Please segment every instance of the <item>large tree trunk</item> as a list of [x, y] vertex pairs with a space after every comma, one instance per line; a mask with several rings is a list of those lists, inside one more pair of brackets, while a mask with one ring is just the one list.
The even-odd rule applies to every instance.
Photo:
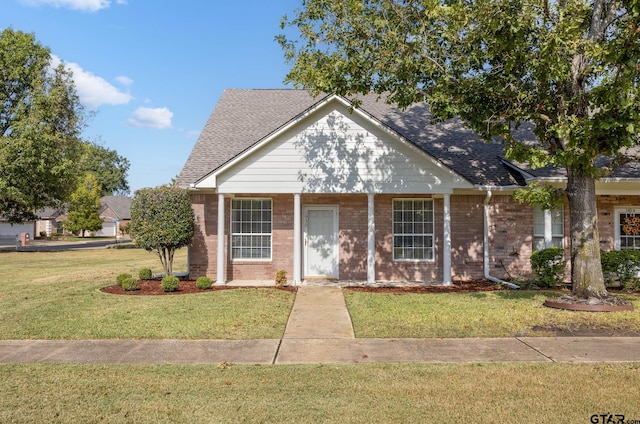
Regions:
[[573, 170], [568, 170], [567, 196], [569, 200], [571, 247], [571, 271], [572, 293], [575, 297], [586, 298], [591, 297], [604, 298], [608, 296], [604, 282], [600, 259], [600, 249], [595, 188], [595, 178]]

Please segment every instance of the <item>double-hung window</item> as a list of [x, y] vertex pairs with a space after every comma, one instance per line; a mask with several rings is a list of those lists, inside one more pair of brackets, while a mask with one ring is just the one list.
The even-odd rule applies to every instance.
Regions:
[[430, 199], [395, 199], [393, 203], [393, 260], [407, 260], [430, 261], [434, 259], [434, 222], [433, 201]]
[[633, 249], [640, 249], [640, 208], [627, 207], [629, 208], [615, 208], [615, 248], [618, 250]]
[[564, 207], [544, 210], [539, 207], [534, 207], [534, 232], [533, 237], [534, 241], [533, 246], [533, 251], [553, 247], [564, 248]]
[[272, 249], [272, 203], [271, 199], [232, 199], [231, 227], [231, 245], [232, 259], [243, 260], [270, 260]]

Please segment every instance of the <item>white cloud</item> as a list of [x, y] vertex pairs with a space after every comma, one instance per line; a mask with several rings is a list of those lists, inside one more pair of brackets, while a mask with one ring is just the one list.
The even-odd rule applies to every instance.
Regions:
[[116, 76], [116, 81], [125, 86], [129, 86], [133, 84], [133, 80], [132, 79], [125, 76], [118, 76], [117, 78]]
[[171, 127], [171, 121], [174, 114], [167, 108], [156, 108], [138, 107], [133, 113], [132, 117], [127, 122], [131, 125], [145, 128], [166, 129]]
[[[31, 6], [52, 6], [58, 8], [68, 8], [74, 10], [78, 10], [91, 12], [95, 12], [102, 9], [110, 7], [112, 0], [22, 0], [22, 3]], [[126, 0], [116, 0], [116, 4], [126, 4]]]
[[[73, 73], [73, 78], [79, 98], [82, 104], [90, 108], [96, 108], [101, 105], [105, 104], [112, 105], [125, 104], [134, 98], [132, 95], [119, 90], [104, 79], [89, 72], [84, 70], [80, 65], [70, 62], [63, 65]], [[52, 61], [51, 66], [55, 67], [61, 63], [60, 58], [52, 54]]]

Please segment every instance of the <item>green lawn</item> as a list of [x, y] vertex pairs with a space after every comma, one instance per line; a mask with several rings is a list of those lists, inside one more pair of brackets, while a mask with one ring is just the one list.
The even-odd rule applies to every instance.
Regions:
[[32, 364], [28, 365], [0, 365], [0, 422], [13, 423], [158, 423], [165, 422], [198, 423], [441, 423], [465, 422], [496, 423], [589, 423], [593, 414], [624, 414], [626, 420], [640, 419], [640, 387], [637, 383], [640, 364], [466, 364], [303, 366], [198, 366], [68, 365]]
[[[135, 275], [144, 266], [161, 273], [158, 257], [141, 249], [98, 249], [60, 252], [0, 252], [0, 339], [91, 339], [132, 338], [158, 339], [165, 338], [192, 339], [226, 339], [277, 338], [282, 337], [294, 297], [293, 293], [272, 289], [245, 289], [205, 292], [198, 294], [163, 296], [121, 296], [102, 293], [99, 288], [115, 283], [116, 275], [127, 271]], [[186, 251], [177, 253], [174, 269], [178, 272], [186, 270]]]
[[[223, 422], [347, 422], [351, 423], [394, 422], [479, 422], [488, 423], [591, 422], [592, 415], [623, 414], [627, 420], [640, 420], [639, 363], [611, 364], [506, 363], [502, 364], [438, 364], [265, 366], [127, 365], [32, 364], [0, 364], [0, 422], [22, 423]], [[0, 253], [0, 339], [167, 338], [281, 338], [294, 297], [292, 293], [270, 289], [237, 289], [189, 295], [143, 297], [108, 295], [98, 289], [114, 282], [117, 274], [149, 267], [160, 273], [157, 257], [140, 249], [102, 249], [46, 253]], [[533, 326], [600, 326], [638, 331], [638, 296], [628, 296], [635, 304], [635, 313], [595, 314], [558, 311], [542, 307], [542, 301], [552, 293], [522, 291], [466, 294], [391, 295], [344, 291], [358, 337], [448, 337], [511, 336], [524, 333]], [[182, 272], [186, 265], [186, 252], [178, 253], [175, 269]]]
[[[375, 337], [390, 338], [475, 337], [510, 337], [522, 335], [541, 336], [552, 334], [544, 328], [554, 327], [565, 330], [574, 330], [587, 328], [623, 330], [640, 334], [640, 295], [624, 295], [634, 303], [634, 312], [596, 313], [555, 310], [542, 305], [546, 298], [559, 296], [558, 292], [530, 291], [505, 291], [466, 293], [424, 294], [390, 294], [361, 292], [345, 290], [345, 298], [353, 323], [356, 337], [367, 338]], [[535, 330], [536, 326], [544, 329]]]
[[[117, 275], [126, 271], [136, 275], [140, 268], [148, 267], [157, 273], [162, 271], [156, 256], [141, 249], [99, 249], [59, 252], [0, 252], [0, 339], [70, 339], [147, 338], [222, 339], [277, 338], [282, 337], [295, 294], [273, 289], [241, 289], [172, 296], [120, 296], [103, 293], [100, 288], [114, 283]], [[595, 313], [560, 311], [541, 306], [544, 300], [559, 293], [536, 291], [512, 291], [436, 294], [392, 294], [345, 291], [345, 296], [357, 337], [412, 337], [501, 337], [551, 335], [549, 328], [570, 329], [590, 328], [623, 330], [640, 335], [640, 296], [626, 295], [635, 305], [635, 312]], [[186, 250], [177, 253], [174, 268], [177, 272], [186, 270]]]

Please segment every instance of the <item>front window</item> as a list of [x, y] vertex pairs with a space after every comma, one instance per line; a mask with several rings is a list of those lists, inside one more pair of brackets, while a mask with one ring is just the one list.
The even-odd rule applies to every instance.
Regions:
[[640, 249], [640, 208], [625, 208], [623, 209], [616, 209], [616, 248], [621, 250], [628, 249]]
[[272, 248], [272, 203], [271, 199], [232, 199], [232, 206], [231, 229], [231, 245], [232, 259], [251, 260], [270, 260]]
[[562, 207], [549, 210], [544, 210], [539, 207], [534, 208], [534, 242], [533, 251], [553, 247], [564, 248], [564, 210]]
[[434, 259], [434, 236], [433, 201], [430, 199], [402, 199], [393, 201], [393, 260], [415, 260], [426, 261]]

